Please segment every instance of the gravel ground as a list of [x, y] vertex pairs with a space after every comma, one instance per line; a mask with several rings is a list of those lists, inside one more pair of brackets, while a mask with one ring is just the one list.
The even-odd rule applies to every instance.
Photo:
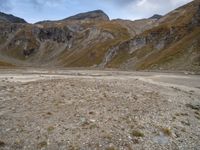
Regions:
[[200, 150], [200, 76], [169, 73], [127, 72], [111, 71], [102, 71], [58, 70], [54, 71], [44, 70], [0, 70], [0, 149], [5, 150], [34, 150], [38, 149], [51, 150], [144, 150]]

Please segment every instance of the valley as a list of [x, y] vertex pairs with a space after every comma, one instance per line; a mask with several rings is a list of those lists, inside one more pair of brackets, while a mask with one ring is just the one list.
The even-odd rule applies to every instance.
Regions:
[[152, 149], [178, 149], [182, 150], [189, 149], [199, 149], [200, 132], [200, 105], [199, 101], [200, 97], [200, 79], [199, 75], [190, 75], [182, 73], [137, 72], [121, 71], [78, 70], [35, 69], [2, 69], [0, 76], [0, 136], [0, 149], [64, 149], [81, 149], [85, 150], [92, 149]]

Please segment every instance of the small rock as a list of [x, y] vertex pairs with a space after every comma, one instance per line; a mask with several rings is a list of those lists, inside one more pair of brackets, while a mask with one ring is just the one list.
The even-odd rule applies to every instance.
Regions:
[[89, 125], [89, 123], [88, 119], [87, 119], [83, 117], [80, 118], [81, 124], [83, 126]]
[[95, 113], [92, 111], [89, 112], [90, 115], [94, 115]]
[[163, 133], [160, 133], [160, 135], [154, 137], [153, 140], [154, 142], [159, 144], [164, 145], [168, 143], [169, 141], [169, 137], [164, 135]]
[[0, 147], [4, 147], [5, 146], [5, 142], [0, 140]]
[[200, 110], [200, 104], [198, 103], [194, 103], [192, 104], [186, 104], [186, 107], [196, 110]]
[[93, 119], [90, 119], [90, 123], [91, 122], [93, 123], [97, 121]]

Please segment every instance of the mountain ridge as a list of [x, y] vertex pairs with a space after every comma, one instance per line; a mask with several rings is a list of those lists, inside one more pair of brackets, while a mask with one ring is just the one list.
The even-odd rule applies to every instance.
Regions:
[[0, 12], [0, 22], [4, 22], [17, 23], [28, 23], [23, 19], [10, 14], [5, 14], [7, 13]]
[[154, 69], [171, 70], [182, 70], [199, 71], [200, 69], [199, 37], [200, 13], [200, 0], [195, 0], [165, 15], [166, 16], [155, 15], [147, 19], [143, 19], [134, 21], [118, 19], [114, 20], [110, 20], [108, 16], [103, 11], [99, 10], [79, 14], [57, 21], [45, 21], [35, 24], [22, 24], [8, 23], [0, 25], [0, 30], [1, 34], [0, 39], [0, 56], [5, 62], [16, 66], [65, 67], [81, 67], [104, 68], [114, 68], [132, 70]]
[[104, 11], [100, 10], [94, 10], [92, 11], [85, 12], [83, 13], [79, 13], [75, 15], [59, 20], [47, 20], [36, 22], [35, 24], [49, 23], [54, 22], [70, 21], [77, 20], [93, 20], [91, 19], [95, 20], [100, 21], [98, 20], [106, 21], [110, 20], [108, 16]]

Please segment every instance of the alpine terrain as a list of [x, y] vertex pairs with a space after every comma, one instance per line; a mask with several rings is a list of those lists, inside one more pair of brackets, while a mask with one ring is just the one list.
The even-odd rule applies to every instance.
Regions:
[[56, 21], [43, 21], [33, 24], [26, 23], [23, 19], [2, 13], [0, 13], [0, 66], [17, 66], [50, 67], [81, 67], [104, 68], [115, 68], [131, 70], [141, 70], [152, 69], [156, 70], [160, 69], [167, 70], [177, 70], [200, 71], [200, 53], [199, 49], [200, 45], [200, 26], [200, 0], [195, 0], [190, 3], [175, 10], [163, 16], [159, 15], [155, 15], [148, 19], [144, 19], [133, 21], [117, 19], [118, 20], [110, 20], [108, 16], [101, 10], [97, 10], [85, 13], [78, 14], [71, 17]]
[[[120, 19], [111, 20], [102, 10], [96, 10], [79, 14], [60, 20], [53, 21], [49, 20], [41, 21], [34, 24], [27, 23], [24, 19], [0, 12], [0, 150], [200, 150], [200, 0], [195, 0], [163, 16], [156, 14], [149, 18], [132, 21]], [[11, 2], [21, 8], [24, 1], [28, 5], [33, 0], [21, 0], [18, 5], [15, 0]], [[51, 1], [51, 4], [59, 4], [60, 0]], [[120, 4], [126, 1], [120, 0]], [[70, 1], [61, 0], [65, 3]], [[156, 0], [160, 2], [164, 0]]]

